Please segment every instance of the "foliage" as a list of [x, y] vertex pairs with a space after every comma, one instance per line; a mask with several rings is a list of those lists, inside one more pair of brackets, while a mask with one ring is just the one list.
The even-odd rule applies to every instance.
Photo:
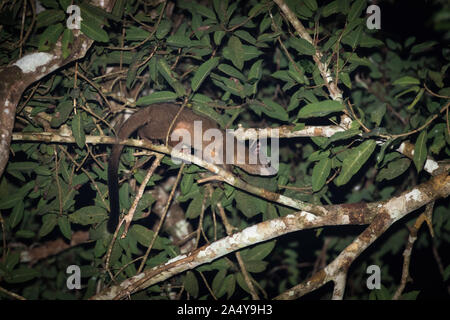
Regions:
[[[424, 170], [425, 158], [448, 159], [450, 152], [449, 124], [442, 109], [450, 95], [448, 83], [449, 48], [433, 40], [417, 41], [413, 35], [400, 41], [366, 28], [365, 9], [369, 4], [362, 0], [304, 1], [285, 1], [315, 39], [320, 40], [314, 45], [299, 37], [274, 2], [270, 1], [180, 1], [144, 6], [141, 1], [118, 1], [110, 14], [85, 3], [81, 4], [82, 21], [81, 31], [95, 42], [84, 59], [41, 80], [37, 88], [27, 89], [22, 101], [33, 110], [20, 109], [15, 130], [32, 133], [70, 129], [76, 141], [73, 145], [27, 142], [13, 143], [10, 161], [0, 183], [1, 234], [9, 248], [0, 247], [0, 285], [29, 299], [79, 299], [91, 297], [98, 287], [112, 284], [104, 260], [112, 237], [105, 229], [109, 208], [106, 170], [110, 146], [86, 144], [86, 136], [114, 135], [111, 129], [115, 119], [110, 106], [122, 109], [126, 104], [118, 93], [138, 98], [135, 105], [188, 100], [194, 110], [213, 119], [223, 127], [275, 127], [292, 124], [299, 131], [307, 125], [337, 125], [343, 112], [353, 119], [350, 130], [325, 137], [282, 139], [280, 145], [280, 170], [275, 177], [254, 177], [239, 170], [239, 175], [249, 183], [297, 199], [316, 204], [367, 202], [384, 200], [430, 178]], [[308, 278], [317, 267], [313, 263], [321, 257], [320, 248], [325, 244], [326, 262], [330, 262], [363, 229], [356, 227], [328, 230], [304, 231], [240, 251], [247, 271], [267, 297], [272, 297]], [[211, 241], [227, 236], [222, 221], [212, 215], [219, 213], [217, 203], [221, 203], [232, 225], [240, 230], [258, 222], [293, 213], [292, 209], [272, 203], [227, 185], [216, 185], [214, 193], [203, 202], [207, 187], [197, 183], [202, 170], [192, 164], [183, 173], [177, 199], [186, 211], [186, 220], [196, 229], [201, 221], [205, 236]], [[416, 215], [410, 215], [366, 252], [355, 264], [349, 277], [347, 298], [390, 299], [400, 280], [401, 256], [407, 238], [406, 226], [413, 224]], [[22, 47], [10, 45], [19, 42], [22, 1], [7, 1], [0, 7], [2, 19], [0, 62], [5, 65], [19, 58], [21, 52], [50, 50], [59, 39], [63, 39], [62, 55], [69, 53], [73, 39], [65, 25], [67, 1], [46, 0], [41, 2], [45, 10], [37, 14], [32, 33]], [[171, 286], [185, 286], [180, 297], [212, 298], [200, 275], [204, 276], [216, 298], [250, 298], [250, 291], [235, 257], [230, 255], [149, 288], [135, 298], [167, 299]], [[136, 274], [140, 263], [133, 260], [143, 255], [155, 235], [152, 220], [145, 217], [155, 199], [147, 193], [139, 204], [132, 226], [126, 238], [117, 240], [112, 249], [110, 265], [118, 283]], [[121, 208], [129, 209], [135, 194], [134, 185], [142, 182], [147, 168], [142, 166], [149, 156], [133, 157], [134, 149], [129, 147], [122, 154], [120, 173], [125, 180], [120, 189]], [[435, 246], [442, 255], [450, 239], [449, 201], [436, 202], [433, 221], [435, 236], [432, 240], [423, 228], [417, 245], [422, 252]], [[30, 264], [25, 263], [19, 252], [60, 239], [68, 243], [76, 232], [88, 232], [90, 241]], [[167, 232], [159, 232], [145, 267], [158, 266], [179, 255], [180, 249]], [[332, 101], [314, 57], [317, 49], [323, 54], [322, 60], [343, 92], [344, 102]], [[383, 289], [372, 293], [365, 287], [366, 267], [372, 264], [381, 265]], [[82, 267], [82, 290], [69, 290], [66, 285], [66, 267], [74, 264]], [[178, 166], [165, 158], [163, 169], [148, 182], [149, 189], [177, 172]], [[403, 140], [415, 143], [414, 158], [409, 159], [396, 150]], [[403, 298], [419, 298], [421, 288], [413, 284]], [[448, 286], [448, 255], [443, 261]], [[24, 26], [31, 26], [33, 15], [27, 14]], [[48, 122], [38, 120], [41, 112], [50, 116]], [[436, 31], [442, 30], [441, 20], [434, 20]], [[115, 78], [103, 77], [110, 72], [116, 72]], [[111, 101], [107, 106], [100, 93]], [[75, 72], [83, 73], [83, 77], [74, 78]], [[120, 46], [136, 49], [120, 51]], [[425, 85], [437, 94], [426, 92]], [[320, 298], [330, 296], [325, 291]], [[447, 4], [442, 10], [450, 12]]]

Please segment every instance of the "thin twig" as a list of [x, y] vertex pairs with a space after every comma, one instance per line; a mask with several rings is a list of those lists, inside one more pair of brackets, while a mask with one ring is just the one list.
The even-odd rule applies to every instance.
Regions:
[[2, 292], [18, 300], [28, 300], [22, 296], [19, 295], [6, 289], [2, 287], [0, 287], [0, 292]]
[[155, 153], [155, 157], [156, 157], [141, 184], [139, 189], [129, 210], [127, 214], [124, 218], [125, 223], [125, 227], [123, 232], [121, 236], [122, 239], [125, 238], [133, 218], [139, 202], [143, 195], [148, 182], [153, 175], [155, 171], [159, 166], [162, 159], [165, 155]]
[[148, 258], [148, 256], [158, 236], [160, 230], [163, 224], [169, 208], [175, 193], [177, 187], [181, 178], [183, 170], [185, 166], [185, 163], [182, 163], [176, 180], [173, 186], [165, 207], [162, 214], [158, 225], [155, 231], [152, 239], [148, 248], [147, 249], [142, 261], [138, 269], [137, 273], [141, 273], [143, 269]]

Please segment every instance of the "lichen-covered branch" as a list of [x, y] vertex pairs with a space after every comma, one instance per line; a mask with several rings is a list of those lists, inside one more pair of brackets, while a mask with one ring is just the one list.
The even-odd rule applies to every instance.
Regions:
[[[336, 83], [333, 79], [327, 65], [322, 61], [322, 53], [316, 49], [316, 53], [313, 55], [313, 59], [316, 64], [333, 100], [342, 100], [343, 95], [340, 89], [338, 88]], [[300, 37], [314, 45], [313, 40], [303, 25], [292, 11], [283, 0], [273, 0], [280, 8], [286, 16], [289, 21], [298, 33]]]
[[[377, 214], [369, 226], [348, 246], [342, 251], [336, 259], [309, 279], [290, 289], [280, 295], [275, 299], [293, 299], [298, 298], [322, 286], [330, 281], [339, 282], [339, 279], [346, 274], [350, 266], [357, 257], [377, 239], [392, 225], [397, 221], [405, 216], [409, 213], [439, 198], [446, 198], [450, 193], [450, 177], [448, 173], [444, 173], [430, 179], [430, 180], [407, 191], [403, 192], [400, 196], [394, 197], [387, 201], [381, 202], [376, 205]], [[333, 297], [342, 298], [345, 292], [333, 294]]]
[[[365, 215], [354, 214], [351, 210], [344, 214], [350, 205], [336, 205], [327, 216], [319, 217], [304, 211], [256, 224], [232, 235], [200, 248], [187, 255], [180, 255], [164, 264], [148, 270], [107, 289], [92, 298], [93, 299], [121, 299], [132, 293], [146, 288], [180, 273], [217, 259], [237, 250], [284, 235], [291, 232], [313, 228], [334, 225], [361, 224], [370, 224], [368, 228], [331, 263], [324, 269], [318, 272], [305, 282], [289, 290], [276, 298], [281, 299], [293, 299], [322, 286], [329, 281], [333, 281], [338, 284], [341, 291], [334, 294], [336, 298], [343, 297], [342, 279], [353, 261], [372, 243], [394, 223], [409, 213], [438, 198], [447, 197], [450, 193], [450, 177], [446, 174], [441, 174], [418, 186], [407, 191], [402, 194], [387, 201], [371, 203], [364, 206]], [[356, 212], [359, 206], [355, 206]]]
[[[0, 176], [2, 176], [9, 157], [9, 151], [16, 113], [16, 108], [23, 93], [29, 85], [41, 79], [45, 76], [66, 65], [85, 56], [93, 41], [82, 34], [80, 30], [73, 29], [74, 42], [71, 45], [71, 52], [67, 58], [63, 58], [61, 40], [57, 42], [52, 50], [48, 52], [36, 52], [26, 54], [15, 62], [10, 64], [6, 67], [0, 69]], [[105, 0], [97, 3], [104, 9], [111, 11], [114, 1]]]

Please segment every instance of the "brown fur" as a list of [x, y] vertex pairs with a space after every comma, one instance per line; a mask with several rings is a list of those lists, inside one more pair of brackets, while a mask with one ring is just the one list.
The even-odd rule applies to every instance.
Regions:
[[[127, 139], [134, 131], [138, 130], [139, 135], [142, 139], [149, 140], [161, 140], [165, 142], [168, 131], [171, 129], [171, 133], [177, 129], [183, 128], [189, 131], [192, 139], [194, 135], [194, 121], [202, 121], [202, 134], [208, 129], [218, 129], [217, 124], [212, 120], [199, 115], [186, 108], [177, 116], [179, 111], [179, 107], [173, 104], [155, 104], [142, 109], [132, 115], [123, 123], [118, 132], [118, 139]], [[112, 152], [109, 160], [108, 169], [108, 181], [110, 204], [110, 217], [108, 223], [108, 230], [113, 233], [118, 223], [120, 207], [119, 206], [118, 181], [118, 168], [121, 154], [124, 146], [116, 143], [112, 148]], [[261, 169], [267, 166], [258, 164], [249, 164], [249, 151], [246, 147], [245, 158], [245, 163], [241, 164], [237, 164], [237, 150], [236, 146], [239, 142], [234, 138], [234, 145], [235, 145], [233, 158], [237, 166], [251, 174], [261, 175]], [[227, 158], [225, 144], [222, 144], [222, 154], [224, 163]], [[168, 145], [173, 147], [179, 143], [179, 141], [172, 141], [169, 134]], [[204, 148], [212, 142], [203, 142], [203, 148]], [[224, 138], [226, 133], [222, 132]], [[230, 169], [225, 164], [225, 168]], [[209, 161], [206, 156], [205, 160]]]

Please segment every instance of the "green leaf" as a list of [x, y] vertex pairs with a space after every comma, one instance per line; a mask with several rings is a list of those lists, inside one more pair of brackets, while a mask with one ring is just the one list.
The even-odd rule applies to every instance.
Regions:
[[330, 154], [330, 152], [329, 150], [325, 151], [318, 150], [309, 155], [308, 160], [309, 161], [313, 162], [328, 158]]
[[216, 111], [211, 107], [204, 103], [195, 103], [192, 109], [194, 111], [197, 113], [201, 114], [213, 120], [218, 123], [221, 127], [225, 127], [229, 121], [229, 117], [225, 114], [221, 114]]
[[108, 217], [106, 210], [101, 207], [95, 206], [87, 206], [80, 209], [69, 215], [69, 221], [76, 224], [87, 225], [98, 223], [103, 221], [107, 219]]
[[190, 203], [186, 212], [186, 218], [189, 219], [193, 219], [199, 216], [201, 212], [202, 208], [203, 199], [203, 195], [201, 193], [197, 193], [195, 197]]
[[435, 71], [429, 70], [428, 71], [428, 75], [433, 81], [436, 85], [437, 87], [442, 88], [443, 88], [444, 84], [443, 79], [445, 75]]
[[220, 45], [221, 41], [225, 35], [226, 34], [225, 31], [217, 31], [215, 32], [214, 33], [214, 42], [217, 46]]
[[28, 230], [21, 229], [16, 232], [15, 231], [15, 236], [19, 238], [30, 239], [34, 237], [35, 236], [35, 232]]
[[157, 62], [157, 67], [158, 71], [169, 84], [175, 91], [177, 94], [177, 96], [182, 96], [186, 94], [185, 88], [181, 85], [173, 75], [171, 70], [167, 62], [164, 58], [160, 58]]
[[331, 168], [332, 160], [328, 158], [325, 158], [321, 160], [314, 166], [312, 178], [312, 187], [314, 192], [316, 192], [320, 190], [325, 184], [326, 180], [331, 172]]
[[194, 174], [188, 174], [184, 173], [180, 185], [180, 189], [182, 194], [185, 195], [190, 191], [194, 183]]
[[184, 279], [183, 284], [186, 290], [189, 294], [195, 298], [197, 298], [199, 293], [199, 288], [198, 281], [195, 275], [192, 271], [188, 271]]
[[6, 257], [5, 266], [6, 270], [9, 272], [13, 270], [19, 262], [20, 260], [20, 252], [9, 252]]
[[2, 198], [0, 202], [0, 209], [6, 209], [13, 208], [18, 202], [23, 201], [24, 195], [22, 194], [15, 193], [5, 198]]
[[176, 100], [177, 96], [177, 94], [171, 91], [157, 91], [159, 92], [154, 92], [146, 96], [140, 97], [136, 103], [137, 106], [146, 106], [152, 104], [164, 102], [172, 101]]
[[74, 115], [72, 122], [72, 132], [75, 140], [79, 148], [82, 149], [85, 147], [86, 138], [85, 136], [84, 127], [81, 115], [78, 111], [78, 113]]
[[262, 109], [262, 113], [263, 112], [270, 117], [283, 121], [288, 121], [289, 117], [286, 111], [282, 106], [268, 98], [263, 98], [262, 100], [264, 104], [264, 108]]
[[429, 41], [415, 45], [411, 48], [410, 53], [413, 54], [420, 53], [429, 49], [439, 43], [436, 41]]
[[377, 155], [376, 158], [378, 164], [384, 159], [387, 148], [389, 148], [394, 140], [395, 139], [389, 139], [383, 144], [380, 151]]
[[240, 287], [248, 293], [250, 294], [251, 293], [249, 288], [248, 287], [247, 283], [245, 281], [244, 276], [243, 278], [242, 272], [240, 272], [236, 274], [236, 280]]
[[318, 9], [318, 6], [316, 0], [304, 0], [305, 5], [311, 10], [314, 11]]
[[387, 180], [391, 180], [394, 179], [402, 174], [409, 168], [411, 161], [407, 158], [403, 158], [390, 162], [386, 168], [382, 168], [377, 175], [376, 180], [377, 181]]
[[180, 47], [190, 47], [192, 46], [192, 42], [189, 38], [189, 37], [182, 35], [172, 35], [167, 38], [166, 42], [169, 46]]
[[100, 42], [106, 43], [110, 41], [108, 34], [102, 29], [101, 24], [97, 24], [96, 21], [89, 19], [83, 19], [81, 22], [81, 30], [83, 34], [84, 34], [91, 39]]
[[8, 170], [21, 171], [21, 172], [26, 171], [24, 172], [33, 171], [40, 165], [38, 163], [34, 162], [12, 162], [8, 163]]
[[[124, 15], [125, 11], [126, 0], [119, 0], [115, 1], [113, 9], [111, 13], [114, 16], [118, 18], [122, 17]], [[62, 0], [70, 4], [71, 2], [72, 1], [66, 0]], [[63, 5], [62, 7], [64, 8], [67, 7]]]
[[416, 85], [409, 87], [406, 89], [400, 92], [394, 96], [394, 99], [397, 99], [402, 96], [408, 93], [412, 92], [416, 92], [416, 93], [420, 91], [420, 87]]
[[369, 158], [375, 149], [377, 143], [373, 140], [369, 140], [364, 142], [360, 145], [358, 147], [354, 148], [348, 153], [343, 162], [341, 172], [338, 177], [334, 180], [336, 185], [339, 186], [346, 184], [361, 168], [364, 164]]
[[346, 130], [341, 132], [337, 132], [332, 135], [322, 147], [325, 148], [330, 144], [337, 141], [344, 140], [351, 138], [360, 134], [361, 132], [361, 130], [355, 129], [349, 129], [351, 130]]
[[229, 292], [229, 287], [231, 287], [233, 286], [233, 282], [235, 282], [232, 274], [230, 274], [224, 279], [221, 286], [215, 292], [216, 297], [218, 298], [222, 297], [225, 293]]
[[223, 22], [225, 21], [227, 17], [227, 13], [228, 1], [220, 0], [214, 0], [213, 3], [214, 9], [221, 22]]
[[248, 194], [244, 192], [236, 190], [235, 197], [237, 207], [248, 219], [258, 214], [266, 211], [267, 206], [267, 202], [254, 196]]
[[39, 271], [35, 268], [34, 268], [22, 266], [15, 270], [14, 270], [3, 279], [8, 283], [22, 283], [33, 279], [40, 276], [41, 275]]
[[427, 148], [426, 144], [427, 138], [427, 131], [423, 130], [419, 135], [416, 141], [414, 151], [413, 161], [415, 165], [418, 172], [420, 172], [422, 169], [426, 160], [427, 156]]
[[236, 36], [231, 36], [228, 45], [230, 55], [230, 59], [235, 66], [240, 70], [243, 68], [244, 61], [244, 57], [245, 53], [241, 42]]
[[398, 79], [393, 82], [393, 85], [419, 85], [420, 83], [421, 82], [417, 79], [413, 77], [408, 76], [404, 76], [404, 77]]
[[420, 90], [413, 101], [406, 109], [408, 110], [412, 110], [414, 106], [418, 103], [422, 96], [425, 91], [424, 87], [423, 89], [422, 87]]
[[242, 30], [238, 30], [234, 32], [234, 35], [253, 45], [257, 44], [256, 43], [256, 40], [249, 32]]
[[250, 261], [258, 261], [262, 260], [272, 252], [276, 244], [276, 240], [272, 240], [262, 244], [257, 245], [252, 248], [248, 249], [246, 249], [241, 252], [242, 258], [245, 262]]
[[13, 208], [12, 212], [8, 220], [9, 224], [11, 229], [18, 225], [22, 220], [24, 213], [24, 203], [23, 201], [19, 201]]
[[39, 28], [45, 26], [49, 26], [53, 25], [57, 22], [60, 22], [64, 20], [65, 16], [64, 12], [60, 10], [46, 10], [39, 13], [36, 18], [36, 28]]
[[291, 81], [291, 77], [289, 75], [288, 71], [284, 70], [278, 70], [272, 74], [272, 77], [282, 80], [286, 82], [287, 82]]
[[366, 0], [356, 0], [352, 5], [349, 12], [347, 20], [351, 22], [360, 16], [364, 7], [366, 6]]
[[72, 30], [68, 29], [65, 29], [63, 33], [63, 36], [61, 41], [62, 49], [62, 55], [63, 59], [65, 59], [70, 55], [71, 51], [71, 50], [69, 47], [69, 45], [73, 43], [74, 39], [73, 35]]
[[39, 237], [43, 237], [48, 234], [53, 230], [57, 223], [57, 215], [55, 214], [45, 214], [42, 219], [43, 223], [38, 233]]
[[361, 26], [355, 30], [343, 37], [342, 42], [352, 47], [353, 49], [356, 48], [356, 47], [360, 41], [361, 40], [363, 27]]
[[148, 38], [150, 34], [149, 32], [141, 28], [133, 26], [129, 26], [126, 30], [126, 32], [125, 39], [128, 41], [142, 41]]
[[191, 87], [194, 92], [197, 91], [200, 86], [203, 82], [208, 76], [214, 68], [218, 65], [220, 58], [216, 57], [214, 57], [203, 63], [197, 70], [192, 79], [191, 83]]
[[261, 59], [254, 63], [250, 69], [248, 76], [248, 82], [253, 83], [261, 79], [262, 73], [262, 64], [263, 60]]
[[216, 16], [213, 10], [205, 6], [200, 4], [194, 3], [193, 6], [195, 8], [196, 12], [204, 16], [213, 20], [216, 20]]
[[322, 15], [323, 17], [327, 17], [333, 14], [335, 14], [339, 12], [340, 11], [339, 8], [340, 1], [336, 0], [334, 0], [323, 7], [322, 11]]
[[289, 65], [289, 68], [288, 73], [290, 77], [298, 83], [302, 84], [305, 82], [304, 79], [304, 73], [299, 63], [294, 66], [290, 61]]
[[386, 103], [383, 103], [376, 106], [374, 111], [372, 111], [370, 117], [372, 122], [376, 124], [376, 126], [379, 126], [386, 112]]
[[56, 108], [56, 111], [50, 122], [51, 126], [55, 128], [60, 126], [62, 124], [68, 119], [70, 115], [73, 110], [73, 102], [70, 100], [62, 100], [64, 101], [60, 102]]
[[[218, 271], [214, 278], [212, 282], [212, 286], [211, 287], [214, 293], [215, 292], [217, 294], [223, 285], [222, 285], [225, 279], [226, 273], [227, 275], [227, 270], [225, 269], [221, 269], [223, 270]], [[225, 293], [224, 291], [222, 295]], [[217, 297], [219, 297], [218, 295]]]
[[421, 290], [415, 290], [413, 291], [409, 291], [411, 292], [404, 293], [400, 296], [400, 300], [416, 300], [418, 295], [419, 295], [420, 291]]
[[339, 77], [343, 84], [350, 89], [352, 88], [352, 85], [351, 80], [349, 74], [345, 72], [341, 72], [340, 74], [339, 72]]
[[229, 274], [224, 281], [224, 288], [228, 289], [227, 290], [226, 292], [227, 294], [227, 298], [230, 299], [233, 294], [234, 294], [236, 286], [236, 276], [233, 274]]
[[58, 226], [62, 234], [69, 240], [71, 240], [72, 236], [71, 226], [68, 218], [66, 217], [68, 216], [60, 216], [62, 217], [58, 217]]
[[219, 70], [226, 74], [230, 76], [241, 80], [245, 82], [246, 81], [246, 77], [239, 71], [233, 67], [229, 65], [225, 64], [220, 64], [218, 67]]
[[169, 32], [171, 28], [171, 21], [166, 19], [162, 19], [156, 31], [156, 33], [155, 35], [157, 39], [164, 39], [164, 38]]
[[300, 54], [309, 55], [314, 55], [316, 51], [315, 47], [309, 42], [305, 39], [292, 37], [289, 41], [289, 45], [299, 52]]
[[344, 107], [341, 102], [332, 100], [321, 101], [316, 103], [312, 103], [307, 105], [300, 109], [297, 117], [300, 118], [323, 117], [331, 113], [343, 111]]
[[265, 271], [266, 268], [268, 264], [268, 262], [264, 261], [256, 260], [258, 261], [251, 260], [245, 262], [245, 266], [247, 271], [253, 273], [259, 273]]
[[[131, 227], [129, 232], [130, 232], [135, 239], [142, 245], [146, 247], [148, 247], [150, 244], [154, 236], [154, 232], [153, 231], [148, 229], [141, 225], [136, 224]], [[165, 246], [163, 240], [162, 242], [162, 238], [158, 236], [155, 241], [153, 247], [155, 249], [160, 250], [164, 249]]]
[[41, 51], [46, 51], [48, 50], [56, 43], [64, 29], [63, 25], [61, 23], [57, 23], [59, 24], [48, 26], [46, 29], [39, 37], [39, 41], [38, 50]]

